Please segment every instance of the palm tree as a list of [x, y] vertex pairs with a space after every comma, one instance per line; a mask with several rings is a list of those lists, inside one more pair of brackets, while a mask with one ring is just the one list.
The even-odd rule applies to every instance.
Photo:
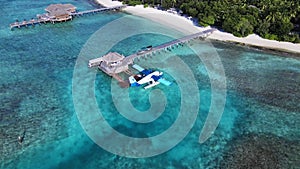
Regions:
[[282, 19], [283, 18], [282, 13], [281, 13], [277, 11], [270, 11], [267, 17], [266, 18], [267, 21], [271, 22], [271, 23], [276, 21], [276, 19]]
[[172, 6], [174, 9], [174, 7], [177, 2], [176, 0], [172, 0], [172, 4], [173, 2]]

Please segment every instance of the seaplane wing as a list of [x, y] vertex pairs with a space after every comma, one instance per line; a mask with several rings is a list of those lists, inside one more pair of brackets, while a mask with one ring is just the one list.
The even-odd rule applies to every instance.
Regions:
[[135, 64], [131, 66], [133, 67], [133, 68], [140, 72], [143, 72], [141, 71], [146, 70], [140, 66], [136, 64]]
[[157, 81], [164, 85], [169, 86], [172, 84], [171, 82], [166, 80], [167, 79], [161, 78]]

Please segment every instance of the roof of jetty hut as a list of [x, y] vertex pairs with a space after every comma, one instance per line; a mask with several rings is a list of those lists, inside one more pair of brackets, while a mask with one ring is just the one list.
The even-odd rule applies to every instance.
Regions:
[[70, 4], [52, 4], [48, 6], [45, 10], [52, 16], [56, 16], [67, 15], [68, 13], [68, 16], [70, 12], [75, 12], [76, 8], [74, 5]]
[[102, 57], [101, 57], [104, 62], [108, 63], [122, 61], [125, 57], [122, 55], [116, 52], [111, 52], [107, 54]]

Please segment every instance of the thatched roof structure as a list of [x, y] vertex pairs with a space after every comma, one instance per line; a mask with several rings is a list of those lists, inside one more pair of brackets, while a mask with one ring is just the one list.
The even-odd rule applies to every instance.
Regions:
[[128, 71], [128, 65], [123, 63], [125, 56], [122, 55], [116, 52], [111, 52], [99, 58], [89, 60], [89, 67], [99, 66], [97, 67], [106, 73], [111, 76], [114, 74], [126, 71], [127, 69]]
[[77, 9], [76, 8], [74, 5], [70, 4], [52, 4], [48, 6], [45, 10], [48, 12], [50, 12], [58, 10], [64, 10], [69, 12], [73, 12]]
[[110, 63], [122, 61], [125, 57], [122, 55], [116, 52], [111, 52], [107, 54], [102, 57], [101, 56], [102, 61], [107, 62], [105, 63]]
[[76, 7], [71, 4], [53, 4], [49, 5], [45, 10], [49, 13], [50, 16], [54, 16], [56, 17], [70, 15], [71, 12], [75, 12], [76, 11]]

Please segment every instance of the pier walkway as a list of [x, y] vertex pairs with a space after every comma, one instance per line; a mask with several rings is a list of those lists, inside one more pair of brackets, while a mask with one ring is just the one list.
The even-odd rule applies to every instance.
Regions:
[[164, 50], [172, 48], [174, 46], [180, 45], [185, 43], [193, 39], [200, 38], [204, 38], [208, 36], [216, 30], [214, 29], [210, 29], [194, 34], [190, 35], [177, 39], [174, 40], [163, 44], [152, 48], [153, 49], [147, 50], [148, 49], [133, 54], [126, 57], [125, 58], [122, 62], [123, 65], [126, 65], [133, 64], [134, 59], [157, 52], [161, 50]]
[[125, 5], [119, 5], [121, 6], [108, 7], [96, 9], [79, 12], [69, 14], [73, 16], [81, 16], [87, 14], [92, 14], [100, 12], [109, 11], [115, 10], [119, 10], [127, 6]]
[[[152, 54], [161, 50], [166, 50], [172, 48], [172, 47], [177, 45], [181, 45], [193, 39], [200, 38], [204, 38], [208, 36], [216, 30], [214, 29], [209, 29], [198, 33], [186, 36], [163, 44], [155, 47], [149, 48], [146, 49], [133, 54], [118, 60], [118, 63], [116, 67], [120, 68], [124, 67], [126, 68], [129, 66], [127, 65], [133, 64], [134, 60], [135, 59], [148, 55]], [[103, 57], [98, 58], [90, 60], [89, 63], [89, 67], [95, 67], [100, 65], [103, 60], [104, 55]], [[115, 65], [112, 66], [115, 67]], [[116, 70], [116, 68], [113, 69]]]
[[[88, 66], [91, 67], [97, 67], [104, 72], [118, 81], [122, 87], [125, 87], [129, 85], [128, 80], [124, 80], [119, 76], [118, 75], [119, 73], [124, 72], [129, 75], [132, 75], [132, 72], [129, 71], [129, 66], [134, 63], [134, 59], [145, 56], [150, 55], [161, 50], [169, 50], [174, 46], [178, 45], [182, 45], [187, 42], [194, 39], [200, 38], [204, 38], [208, 36], [216, 30], [214, 29], [209, 29], [198, 33], [186, 36], [163, 44], [155, 47], [150, 46], [133, 54], [126, 57], [120, 54], [115, 52], [111, 52], [101, 57], [90, 60], [89, 61]], [[136, 65], [132, 65], [136, 69], [140, 70], [143, 69]]]
[[119, 10], [127, 6], [125, 5], [120, 5], [118, 6], [108, 7], [90, 10], [79, 12], [70, 12], [67, 17], [61, 18], [61, 19], [50, 17], [47, 13], [45, 14], [37, 14], [37, 18], [36, 19], [32, 18], [31, 20], [27, 21], [28, 20], [18, 21], [18, 20], [15, 22], [10, 24], [10, 29], [17, 28], [32, 26], [38, 25], [45, 24], [49, 22], [53, 24], [57, 22], [63, 22], [67, 21], [72, 20], [74, 16], [81, 16], [89, 14], [93, 14], [101, 12], [110, 11]]

